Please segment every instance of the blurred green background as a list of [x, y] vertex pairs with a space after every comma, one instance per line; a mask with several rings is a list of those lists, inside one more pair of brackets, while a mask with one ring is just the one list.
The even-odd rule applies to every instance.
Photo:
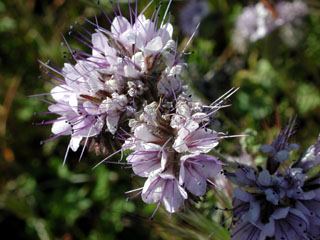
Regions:
[[[48, 105], [28, 96], [50, 91], [51, 85], [38, 79], [40, 72], [37, 60], [50, 60], [60, 67], [64, 64], [61, 32], [66, 36], [70, 44], [84, 50], [90, 51], [67, 35], [70, 25], [77, 21], [89, 29], [94, 30], [83, 18], [93, 19], [96, 14], [101, 25], [107, 27], [107, 23], [95, 1], [85, 0], [1, 0], [0, 5], [0, 85], [0, 228], [2, 236], [10, 236], [3, 239], [57, 239], [68, 240], [81, 239], [207, 239], [210, 233], [217, 230], [211, 239], [228, 239], [227, 225], [223, 223], [225, 213], [214, 210], [216, 205], [229, 206], [228, 194], [213, 190], [200, 203], [192, 204], [187, 211], [176, 214], [171, 218], [163, 211], [159, 211], [153, 221], [149, 220], [155, 206], [145, 204], [138, 198], [127, 202], [124, 192], [141, 186], [141, 179], [132, 178], [130, 170], [112, 165], [103, 165], [92, 171], [92, 167], [102, 158], [87, 152], [79, 164], [79, 153], [70, 153], [66, 166], [61, 167], [67, 145], [68, 136], [40, 145], [40, 141], [50, 137], [50, 126], [33, 127], [32, 122], [38, 122], [54, 116], [34, 115], [34, 112], [46, 111]], [[232, 36], [235, 20], [245, 6], [257, 1], [209, 0], [206, 14], [202, 21], [199, 32], [188, 49], [195, 52], [185, 58], [189, 66], [183, 78], [203, 101], [212, 101], [232, 87], [242, 87], [230, 100], [231, 106], [220, 113], [216, 124], [223, 130], [233, 134], [248, 134], [247, 138], [235, 139], [222, 142], [219, 148], [223, 154], [237, 156], [249, 152], [257, 163], [263, 160], [258, 156], [259, 146], [265, 143], [270, 143], [279, 130], [291, 117], [298, 116], [297, 132], [293, 138], [304, 147], [313, 143], [320, 131], [320, 3], [315, 0], [308, 0], [309, 14], [303, 18], [301, 40], [294, 46], [289, 46], [279, 39], [280, 33], [279, 29], [257, 42], [250, 45], [245, 53], [238, 53], [232, 45]], [[190, 37], [185, 32], [183, 24], [189, 16], [184, 16], [182, 10], [189, 1], [173, 1], [171, 9], [176, 38], [182, 49]], [[100, 0], [107, 12], [112, 12], [109, 1]], [[121, 2], [123, 12], [128, 13], [127, 0]], [[139, 0], [140, 11], [147, 4], [148, 0]], [[150, 17], [158, 1], [145, 12]]]

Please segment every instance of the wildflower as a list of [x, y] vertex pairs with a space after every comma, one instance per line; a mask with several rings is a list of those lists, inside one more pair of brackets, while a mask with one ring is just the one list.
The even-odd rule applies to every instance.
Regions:
[[[252, 179], [249, 184], [242, 185], [234, 190], [233, 209], [234, 209], [233, 220], [236, 225], [232, 232], [232, 239], [260, 239], [266, 239], [266, 237], [275, 237], [275, 239], [307, 239], [311, 235], [309, 220], [298, 208], [290, 205], [293, 202], [299, 202], [299, 199], [306, 199], [309, 193], [304, 193], [300, 187], [291, 183], [302, 183], [297, 181], [291, 182], [290, 174], [288, 171], [285, 175], [275, 176], [271, 176], [267, 170], [264, 170], [260, 173], [254, 173], [255, 179], [249, 173], [248, 177]], [[261, 237], [254, 238], [252, 235]], [[242, 188], [247, 190], [242, 190]]]
[[239, 168], [234, 172], [225, 172], [226, 177], [239, 187], [234, 190], [233, 205], [233, 222], [235, 226], [232, 231], [231, 239], [265, 239], [269, 238], [282, 239], [315, 239], [319, 238], [320, 214], [318, 210], [320, 206], [320, 187], [318, 173], [312, 176], [310, 172], [311, 167], [319, 164], [318, 158], [318, 142], [310, 147], [297, 163], [292, 164], [288, 167], [285, 163], [289, 160], [291, 150], [299, 148], [297, 144], [289, 144], [288, 141], [293, 133], [294, 121], [280, 133], [271, 145], [263, 145], [262, 150], [269, 153], [267, 168], [258, 172], [253, 168], [246, 165], [239, 165]]
[[301, 16], [302, 17], [308, 13], [308, 8], [306, 4], [301, 0], [296, 0], [292, 2], [289, 2], [281, 1], [276, 4], [275, 9], [279, 17], [276, 19], [277, 23], [277, 25], [282, 25], [288, 23], [296, 22], [301, 20]]
[[[76, 23], [76, 27], [71, 27], [70, 35], [92, 49], [90, 54], [71, 47], [65, 40], [65, 45], [69, 51], [66, 55], [67, 62], [62, 69], [48, 63], [41, 62], [41, 67], [52, 80], [47, 80], [55, 86], [50, 93], [53, 100], [42, 99], [50, 104], [48, 113], [57, 114], [59, 118], [40, 124], [53, 124], [52, 129], [54, 136], [46, 141], [56, 138], [62, 135], [70, 135], [71, 137], [66, 156], [70, 147], [73, 151], [77, 151], [81, 143], [84, 144], [84, 149], [88, 143], [95, 144], [100, 135], [111, 137], [117, 133], [119, 127], [126, 128], [129, 119], [136, 118], [144, 103], [151, 103], [160, 97], [171, 99], [181, 93], [185, 88], [180, 77], [184, 67], [182, 57], [184, 53], [177, 53], [177, 44], [172, 38], [173, 28], [166, 16], [171, 0], [165, 14], [161, 20], [158, 14], [160, 7], [155, 9], [151, 19], [147, 19], [143, 14], [153, 1], [138, 15], [137, 10], [137, 3], [134, 10], [129, 3], [130, 20], [126, 19], [122, 14], [117, 0], [118, 10], [112, 5], [115, 17], [112, 21], [103, 9], [102, 10], [110, 24], [110, 30], [103, 28], [96, 22], [87, 21], [95, 27], [95, 32], [91, 33], [85, 28]], [[120, 148], [120, 141], [107, 140], [110, 150]]]
[[282, 1], [277, 2], [274, 7], [267, 3], [263, 3], [261, 2], [245, 7], [240, 15], [239, 15], [235, 24], [235, 29], [233, 35], [233, 44], [238, 50], [242, 52], [246, 51], [247, 45], [251, 42], [255, 42], [265, 37], [269, 34], [276, 29], [280, 27], [288, 32], [288, 28], [290, 27], [290, 32], [294, 31], [293, 25], [298, 22], [301, 22], [302, 17], [308, 13], [308, 9], [306, 4], [300, 0], [296, 0], [292, 2]]
[[[161, 5], [155, 9], [151, 18], [147, 19], [142, 13], [152, 4], [152, 0], [140, 14], [137, 13], [137, 2], [134, 10], [129, 3], [130, 20], [126, 19], [122, 14], [117, 0], [118, 12], [112, 4], [115, 16], [112, 21], [103, 9], [102, 10], [110, 24], [110, 30], [102, 28], [97, 21], [86, 20], [95, 27], [95, 32], [91, 33], [82, 26], [72, 28], [70, 35], [92, 49], [91, 54], [75, 49], [65, 42], [71, 58], [62, 69], [47, 63], [40, 62], [55, 86], [50, 93], [54, 100], [44, 100], [50, 104], [48, 112], [59, 115], [58, 119], [46, 122], [47, 125], [53, 123], [52, 131], [55, 135], [51, 139], [64, 135], [70, 135], [71, 139], [65, 156], [64, 164], [70, 147], [74, 152], [83, 144], [80, 160], [87, 145], [94, 148], [95, 153], [110, 154], [96, 166], [118, 153], [123, 155], [124, 151], [132, 151], [124, 164], [131, 166], [135, 175], [146, 178], [145, 185], [131, 198], [140, 195], [145, 203], [157, 203], [154, 215], [162, 203], [169, 213], [177, 212], [190, 196], [203, 196], [206, 192], [208, 183], [215, 186], [211, 180], [221, 171], [222, 164], [217, 158], [207, 155], [221, 140], [231, 136], [209, 129], [212, 118], [223, 105], [224, 101], [238, 89], [232, 89], [209, 106], [194, 102], [185, 93], [186, 88], [180, 77], [184, 68], [183, 56], [187, 47], [178, 54], [177, 43], [172, 39], [173, 28], [170, 22], [170, 16], [166, 19], [171, 0], [161, 21], [158, 15]], [[194, 32], [186, 45], [188, 45], [195, 34]]]
[[132, 133], [124, 133], [123, 138], [128, 137], [123, 147], [124, 150], [128, 149], [133, 151], [127, 158], [128, 163], [131, 165], [135, 175], [147, 178], [142, 191], [135, 195], [141, 194], [143, 201], [147, 203], [158, 203], [156, 210], [162, 203], [168, 212], [172, 213], [177, 211], [191, 195], [198, 196], [203, 196], [206, 192], [208, 183], [215, 186], [215, 184], [210, 180], [219, 174], [223, 164], [216, 158], [205, 154], [215, 148], [221, 139], [229, 137], [222, 133], [217, 132], [208, 128], [212, 117], [222, 107], [222, 103], [227, 95], [231, 95], [235, 91], [231, 91], [215, 103], [209, 106], [205, 106], [200, 103], [194, 103], [191, 99], [184, 94], [180, 95], [176, 101], [168, 101], [161, 104], [155, 102], [145, 106], [144, 110], [138, 120], [132, 121], [130, 125]]
[[167, 211], [171, 213], [178, 211], [180, 207], [183, 203], [188, 197], [187, 193], [177, 180], [173, 172], [169, 170], [163, 173], [160, 173], [154, 176], [150, 176], [146, 181], [143, 188], [142, 193], [142, 198], [144, 202], [150, 204], [154, 203], [158, 203], [155, 211], [152, 218], [162, 202]]

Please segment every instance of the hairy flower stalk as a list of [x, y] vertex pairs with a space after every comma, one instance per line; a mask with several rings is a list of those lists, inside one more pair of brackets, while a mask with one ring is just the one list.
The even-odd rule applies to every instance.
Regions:
[[306, 151], [298, 161], [288, 165], [291, 150], [298, 149], [298, 144], [289, 144], [288, 142], [293, 132], [294, 122], [285, 128], [270, 146], [264, 145], [261, 150], [269, 153], [267, 168], [258, 172], [254, 168], [244, 165], [239, 165], [238, 170], [234, 172], [225, 172], [225, 174], [234, 184], [238, 186], [234, 191], [233, 206], [233, 224], [235, 225], [232, 231], [231, 239], [271, 239], [282, 240], [319, 239], [320, 235], [320, 184], [318, 170], [314, 175], [310, 170], [320, 165], [319, 140]]
[[[58, 119], [40, 123], [41, 124], [52, 124], [53, 137], [45, 141], [56, 138], [62, 135], [70, 135], [71, 139], [68, 148], [77, 151], [82, 141], [84, 149], [88, 143], [95, 149], [96, 153], [109, 154], [120, 148], [121, 142], [111, 137], [116, 134], [119, 127], [126, 129], [129, 118], [136, 118], [141, 110], [143, 104], [157, 101], [160, 97], [164, 99], [172, 99], [184, 90], [183, 83], [180, 77], [184, 67], [182, 57], [184, 52], [178, 53], [177, 44], [172, 38], [173, 28], [170, 22], [170, 16], [166, 19], [167, 11], [161, 20], [158, 14], [161, 5], [155, 9], [151, 19], [147, 19], [143, 14], [144, 10], [138, 15], [137, 10], [137, 2], [134, 9], [129, 3], [130, 20], [126, 19], [122, 14], [117, 0], [117, 6], [112, 5], [114, 12], [113, 21], [102, 8], [102, 10], [110, 24], [110, 30], [100, 27], [97, 21], [86, 20], [96, 28], [93, 34], [81, 26], [71, 28], [70, 35], [91, 49], [91, 53], [84, 52], [74, 48], [65, 41], [65, 45], [69, 52], [66, 57], [67, 62], [61, 69], [50, 64], [41, 62], [41, 67], [50, 78], [50, 82], [55, 86], [50, 93], [52, 100], [43, 99], [50, 104], [48, 113], [57, 114]], [[146, 8], [153, 2], [151, 1]]]
[[173, 101], [164, 100], [160, 103], [154, 102], [146, 106], [143, 111], [138, 120], [133, 120], [130, 122], [131, 132], [123, 134], [123, 139], [127, 138], [123, 146], [123, 150], [129, 150], [133, 151], [127, 158], [127, 162], [131, 165], [135, 175], [146, 178], [147, 179], [142, 190], [132, 197], [135, 197], [141, 194], [142, 200], [147, 203], [158, 203], [154, 215], [161, 203], [168, 212], [172, 213], [177, 211], [191, 195], [196, 196], [203, 196], [207, 190], [207, 184], [216, 186], [210, 179], [216, 177], [220, 172], [223, 164], [216, 158], [207, 154], [220, 143], [218, 142], [225, 138], [235, 136], [228, 136], [221, 132], [217, 132], [209, 128], [212, 118], [220, 108], [225, 107], [221, 104], [235, 91], [231, 90], [216, 102], [209, 106], [205, 106], [198, 102], [193, 102], [191, 98], [183, 94]]

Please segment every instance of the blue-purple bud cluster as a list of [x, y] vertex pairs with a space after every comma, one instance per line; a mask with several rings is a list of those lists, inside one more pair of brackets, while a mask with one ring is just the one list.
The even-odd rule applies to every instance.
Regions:
[[224, 172], [229, 180], [237, 186], [234, 191], [233, 203], [233, 219], [232, 223], [234, 227], [231, 235], [231, 239], [270, 239], [282, 240], [319, 239], [320, 235], [320, 176], [319, 171], [312, 171], [320, 167], [320, 147], [319, 143], [320, 139], [313, 145], [308, 148], [298, 161], [290, 161], [290, 151], [300, 147], [296, 144], [289, 144], [288, 142], [293, 133], [293, 128], [294, 124], [288, 125], [278, 136], [270, 146], [266, 145], [262, 146], [261, 151], [269, 153], [266, 169], [261, 169], [257, 172], [254, 168], [244, 165], [239, 166], [235, 172]]

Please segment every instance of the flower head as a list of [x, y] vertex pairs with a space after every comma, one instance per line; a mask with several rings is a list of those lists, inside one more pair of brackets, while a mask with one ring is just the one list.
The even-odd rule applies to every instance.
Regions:
[[[136, 118], [139, 111], [143, 109], [143, 104], [148, 104], [156, 100], [161, 96], [164, 99], [172, 99], [185, 89], [180, 76], [184, 68], [182, 57], [183, 53], [178, 53], [176, 42], [172, 39], [173, 28], [170, 22], [170, 17], [166, 18], [167, 13], [161, 20], [158, 14], [159, 8], [155, 9], [152, 17], [148, 20], [143, 14], [144, 10], [139, 14], [129, 4], [130, 20], [126, 19], [122, 14], [117, 0], [118, 10], [112, 5], [115, 17], [112, 21], [103, 9], [102, 10], [110, 24], [110, 30], [103, 28], [96, 22], [87, 21], [95, 27], [94, 33], [90, 33], [87, 29], [81, 26], [72, 27], [70, 34], [85, 45], [91, 48], [91, 53], [87, 53], [71, 47], [67, 42], [63, 43], [69, 51], [65, 59], [71, 58], [61, 69], [50, 64], [41, 62], [42, 68], [51, 79], [55, 87], [49, 92], [53, 100], [46, 101], [50, 103], [49, 112], [58, 115], [58, 119], [46, 122], [48, 124], [53, 124], [52, 131], [54, 135], [50, 140], [61, 135], [70, 135], [71, 139], [68, 147], [75, 151], [79, 148], [81, 141], [85, 146], [89, 142], [95, 142], [101, 134], [107, 134], [109, 138], [116, 134], [119, 128], [128, 128], [127, 123], [130, 118]], [[120, 142], [111, 140], [108, 144], [115, 145], [109, 149], [119, 148]]]
[[218, 175], [223, 164], [216, 158], [206, 154], [218, 145], [219, 141], [225, 137], [225, 134], [209, 129], [211, 118], [221, 106], [221, 100], [210, 106], [205, 106], [200, 103], [195, 103], [186, 95], [183, 94], [174, 101], [168, 101], [161, 104], [155, 102], [145, 106], [144, 110], [139, 119], [130, 123], [132, 133], [125, 133], [123, 137], [128, 136], [123, 148], [133, 151], [127, 158], [128, 163], [132, 165], [132, 169], [136, 175], [147, 178], [141, 193], [143, 201], [147, 203], [154, 203], [163, 204], [166, 210], [172, 213], [178, 211], [180, 207], [190, 195], [198, 196], [202, 196], [207, 192], [207, 183], [215, 185], [210, 179]]
[[245, 7], [240, 15], [239, 15], [235, 24], [235, 29], [233, 35], [233, 43], [236, 48], [242, 52], [246, 50], [247, 46], [250, 42], [255, 42], [265, 37], [273, 31], [281, 27], [284, 27], [283, 30], [290, 30], [290, 32], [294, 31], [293, 25], [298, 22], [301, 22], [302, 17], [308, 13], [308, 9], [306, 4], [300, 0], [295, 0], [293, 1], [279, 1], [273, 6], [266, 1], [262, 1], [250, 6]]
[[[274, 167], [265, 169], [258, 172], [253, 168], [245, 165], [241, 166], [234, 172], [225, 172], [226, 177], [239, 187], [234, 190], [233, 207], [233, 221], [235, 225], [232, 232], [232, 239], [267, 239], [267, 237], [278, 239], [315, 239], [319, 238], [320, 215], [317, 209], [320, 207], [319, 194], [320, 187], [318, 174], [312, 176], [309, 171], [310, 167], [318, 164], [317, 157], [318, 152], [317, 150], [318, 142], [310, 147], [297, 163], [292, 164], [288, 167], [285, 163], [289, 158], [290, 151], [293, 147], [288, 143], [288, 139], [292, 134], [293, 127], [289, 124], [285, 130], [278, 136], [271, 146], [266, 145], [261, 148], [266, 152], [269, 152], [268, 162], [271, 158], [274, 162]], [[276, 157], [282, 151], [288, 151], [280, 157]]]

